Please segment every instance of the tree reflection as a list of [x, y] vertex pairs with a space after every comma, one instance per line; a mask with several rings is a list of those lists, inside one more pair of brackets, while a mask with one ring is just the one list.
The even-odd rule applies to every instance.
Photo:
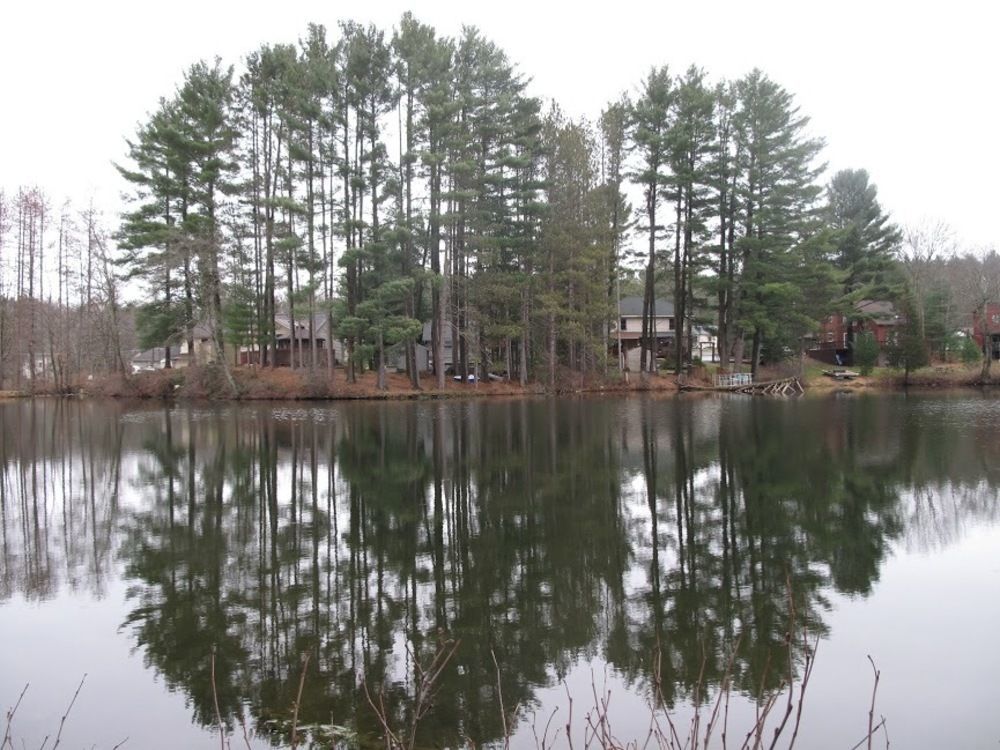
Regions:
[[34, 600], [52, 599], [65, 586], [74, 591], [84, 590], [99, 598], [104, 595], [112, 567], [114, 540], [119, 511], [124, 429], [118, 418], [119, 406], [48, 399], [14, 401], [0, 405], [0, 571], [0, 603], [17, 593]]
[[404, 726], [412, 719], [414, 662], [426, 663], [444, 636], [462, 641], [421, 730], [420, 744], [487, 742], [502, 736], [493, 654], [501, 663], [504, 704], [532, 706], [537, 689], [554, 684], [582, 658], [601, 656], [641, 691], [658, 679], [668, 704], [692, 700], [723, 680], [734, 643], [742, 636], [731, 670], [735, 688], [753, 697], [773, 688], [788, 670], [789, 596], [799, 623], [822, 635], [829, 591], [869, 595], [894, 541], [912, 530], [921, 539], [933, 534], [943, 501], [953, 517], [995, 515], [997, 445], [977, 437], [980, 428], [899, 398], [776, 401], [739, 399], [568, 400], [407, 404], [386, 403], [285, 410], [268, 406], [174, 407], [126, 411], [116, 406], [56, 401], [21, 402], [0, 407], [0, 517], [3, 563], [0, 596], [52, 597], [63, 584], [101, 593], [118, 564], [130, 584], [127, 629], [167, 685], [189, 696], [197, 722], [215, 723], [211, 662], [221, 713], [230, 726], [246, 709], [277, 744], [285, 740], [303, 654], [309, 656], [300, 722], [350, 724], [369, 736], [379, 731], [360, 685], [382, 691], [392, 719]]

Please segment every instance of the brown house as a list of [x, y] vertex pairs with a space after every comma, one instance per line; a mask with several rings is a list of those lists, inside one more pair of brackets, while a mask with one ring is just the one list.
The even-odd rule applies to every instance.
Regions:
[[[341, 360], [341, 341], [334, 339], [331, 343], [328, 327], [329, 319], [325, 313], [318, 313], [313, 316], [312, 325], [312, 338], [310, 338], [309, 316], [297, 316], [293, 323], [288, 314], [280, 313], [275, 315], [275, 334], [277, 349], [273, 354], [274, 359], [273, 364], [277, 366], [290, 366], [293, 360], [298, 365], [310, 365], [315, 355], [315, 364], [326, 366], [331, 344], [335, 363]], [[239, 354], [240, 365], [259, 364], [263, 356], [256, 343], [254, 345], [241, 347]]]

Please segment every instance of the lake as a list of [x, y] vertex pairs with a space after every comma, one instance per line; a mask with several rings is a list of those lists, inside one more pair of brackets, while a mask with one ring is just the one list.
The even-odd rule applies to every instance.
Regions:
[[[1000, 740], [997, 633], [1000, 621], [1000, 397], [966, 393], [829, 396], [782, 400], [734, 396], [233, 405], [172, 405], [43, 399], [0, 404], [0, 705], [5, 711], [29, 685], [10, 725], [15, 747], [51, 742], [84, 674], [60, 741], [68, 747], [216, 748], [220, 716], [234, 748], [288, 746], [295, 704], [298, 726], [348, 745], [376, 746], [382, 730], [372, 702], [394, 730], [408, 737], [416, 712], [418, 747], [499, 744], [566, 747], [567, 723], [576, 747], [647, 740], [652, 724], [667, 738], [666, 712], [684, 738], [697, 711], [703, 728], [719, 695], [727, 696], [729, 746], [740, 746], [762, 705], [791, 678], [797, 690], [811, 665], [796, 746], [849, 748], [866, 736], [874, 679], [871, 657], [880, 672], [874, 716], [896, 748], [995, 747]], [[420, 701], [417, 682], [439, 666], [430, 701]], [[787, 710], [783, 694], [771, 710], [775, 721]], [[796, 708], [778, 746], [787, 746]]]

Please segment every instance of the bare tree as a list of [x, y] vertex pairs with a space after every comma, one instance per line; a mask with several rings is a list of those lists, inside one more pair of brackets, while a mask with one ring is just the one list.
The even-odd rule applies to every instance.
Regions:
[[926, 340], [926, 326], [929, 300], [935, 269], [945, 260], [955, 255], [957, 246], [954, 233], [950, 226], [941, 221], [925, 221], [917, 225], [907, 227], [904, 231], [904, 240], [898, 252], [906, 282], [912, 295], [912, 309], [916, 318], [917, 332], [921, 340]]
[[956, 301], [958, 315], [972, 327], [977, 328], [982, 338], [983, 346], [983, 358], [981, 376], [982, 381], [988, 380], [993, 355], [990, 336], [991, 322], [990, 306], [1000, 302], [1000, 256], [993, 247], [986, 251], [953, 256], [947, 264], [947, 279], [951, 288], [952, 296]]

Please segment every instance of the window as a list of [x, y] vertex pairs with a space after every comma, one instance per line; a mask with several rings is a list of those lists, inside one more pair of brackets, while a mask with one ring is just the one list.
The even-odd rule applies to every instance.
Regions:
[[624, 331], [627, 330], [627, 319], [625, 318], [621, 318], [620, 323], [620, 330]]
[[832, 343], [833, 341], [834, 343], [834, 332], [830, 331], [827, 334], [827, 341]]

